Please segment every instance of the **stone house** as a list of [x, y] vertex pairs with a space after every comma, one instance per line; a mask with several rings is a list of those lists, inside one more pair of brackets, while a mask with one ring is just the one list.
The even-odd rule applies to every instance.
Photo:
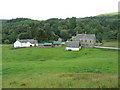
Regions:
[[75, 41], [79, 41], [81, 45], [81, 46], [86, 47], [93, 47], [96, 43], [96, 39], [95, 34], [77, 34], [76, 36], [72, 36], [72, 40]]

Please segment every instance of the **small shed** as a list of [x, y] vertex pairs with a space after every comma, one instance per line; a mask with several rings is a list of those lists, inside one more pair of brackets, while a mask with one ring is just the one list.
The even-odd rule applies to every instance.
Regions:
[[61, 47], [62, 43], [61, 45], [61, 42], [57, 41], [54, 41], [53, 44], [54, 47]]
[[38, 47], [43, 48], [52, 48], [52, 43], [40, 43], [39, 42]]
[[40, 43], [39, 42], [38, 47], [43, 48], [44, 48], [44, 43]]
[[65, 45], [65, 42], [60, 43], [63, 45]]
[[44, 47], [48, 48], [52, 48], [52, 43], [44, 43]]
[[81, 45], [79, 41], [68, 41], [66, 42], [66, 46], [65, 50], [75, 51], [79, 51], [81, 47]]

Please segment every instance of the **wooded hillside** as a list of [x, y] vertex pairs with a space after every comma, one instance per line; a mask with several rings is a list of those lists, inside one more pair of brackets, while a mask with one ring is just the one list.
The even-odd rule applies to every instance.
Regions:
[[40, 42], [52, 42], [53, 40], [57, 40], [59, 37], [66, 41], [66, 40], [70, 39], [70, 38], [78, 33], [81, 34], [86, 32], [88, 34], [95, 34], [97, 39], [97, 42], [110, 41], [117, 40], [118, 30], [118, 17], [117, 13], [112, 15], [113, 14], [100, 15], [92, 17], [78, 18], [75, 17], [63, 19], [53, 18], [46, 20], [41, 21], [28, 19], [29, 18], [19, 18], [8, 20], [1, 20], [3, 21], [2, 28], [2, 43], [13, 43], [17, 38], [22, 39], [28, 39], [32, 38], [36, 39]]

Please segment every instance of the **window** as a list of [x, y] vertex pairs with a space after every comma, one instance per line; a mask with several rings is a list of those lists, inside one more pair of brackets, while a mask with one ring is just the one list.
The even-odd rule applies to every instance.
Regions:
[[87, 40], [84, 41], [87, 42]]
[[90, 42], [91, 44], [91, 39]]

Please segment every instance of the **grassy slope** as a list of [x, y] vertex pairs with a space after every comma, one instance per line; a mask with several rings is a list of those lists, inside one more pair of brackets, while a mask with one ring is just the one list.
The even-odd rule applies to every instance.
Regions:
[[118, 42], [105, 42], [104, 41], [103, 46], [110, 47], [118, 47]]
[[[16, 49], [14, 50], [10, 49], [10, 46], [3, 46], [3, 87], [35, 87], [33, 88], [41, 87], [68, 87], [88, 87], [86, 88], [95, 87], [117, 87], [117, 61], [118, 57], [117, 55], [117, 51], [111, 50], [94, 49], [90, 48], [84, 48], [80, 51], [78, 52], [68, 51], [64, 51], [64, 47], [58, 48], [35, 48], [37, 47], [29, 48]], [[101, 72], [101, 74], [96, 74], [96, 73], [97, 71]], [[86, 75], [81, 74], [77, 74], [75, 73], [84, 73]], [[91, 73], [95, 73], [95, 74], [88, 74], [85, 73]], [[39, 61], [41, 60], [46, 60], [44, 61]]]
[[101, 14], [97, 16], [109, 16], [118, 15], [118, 12], [114, 12], [112, 13]]

